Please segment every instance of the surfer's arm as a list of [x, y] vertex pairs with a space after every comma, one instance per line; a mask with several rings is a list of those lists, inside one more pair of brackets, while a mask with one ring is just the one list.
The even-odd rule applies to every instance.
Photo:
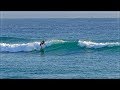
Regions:
[[41, 46], [42, 46], [41, 42], [40, 45]]

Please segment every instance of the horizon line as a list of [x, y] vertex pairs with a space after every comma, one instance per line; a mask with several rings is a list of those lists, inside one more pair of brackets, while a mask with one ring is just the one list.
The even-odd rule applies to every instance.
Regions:
[[0, 18], [1, 19], [81, 19], [90, 18], [88, 19], [97, 18], [95, 19], [100, 18], [120, 18], [120, 17], [77, 17], [79, 18], [73, 17], [67, 17], [69, 18], [65, 17], [56, 17], [58, 18], [50, 17], [41, 17], [43, 18], [37, 17], [32, 17], [26, 18], [28, 17], [22, 18], [23, 17], [19, 17], [15, 18]]

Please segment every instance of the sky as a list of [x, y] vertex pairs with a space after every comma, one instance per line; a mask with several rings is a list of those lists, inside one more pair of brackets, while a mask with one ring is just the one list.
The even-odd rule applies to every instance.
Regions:
[[0, 18], [120, 18], [120, 11], [0, 11]]

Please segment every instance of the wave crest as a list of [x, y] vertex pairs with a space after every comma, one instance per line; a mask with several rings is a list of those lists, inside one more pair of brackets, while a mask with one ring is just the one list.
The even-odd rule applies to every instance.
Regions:
[[[55, 49], [55, 50], [57, 49], [70, 50], [70, 51], [82, 49], [82, 47], [94, 49], [93, 48], [97, 49], [96, 48], [111, 47], [117, 47], [115, 46], [119, 47], [120, 46], [120, 42], [108, 42], [102, 43], [104, 42], [100, 43], [88, 41], [82, 41], [80, 40], [76, 42], [77, 41], [72, 41], [56, 40], [49, 40], [45, 42], [45, 46], [43, 46], [47, 49], [45, 50], [48, 50], [48, 48], [51, 49]], [[30, 43], [16, 44], [14, 44], [0, 43], [0, 52], [27, 52], [36, 50], [40, 50], [40, 42], [34, 42]], [[49, 47], [47, 48], [45, 47]], [[50, 47], [51, 46], [53, 47]]]
[[88, 41], [82, 41], [80, 40], [78, 41], [80, 46], [82, 47], [91, 48], [96, 48], [109, 47], [120, 46], [120, 43], [118, 42], [111, 42], [99, 43]]

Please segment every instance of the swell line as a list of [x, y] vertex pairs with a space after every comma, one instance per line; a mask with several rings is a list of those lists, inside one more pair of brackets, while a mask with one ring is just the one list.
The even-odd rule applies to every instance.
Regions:
[[[100, 43], [89, 41], [80, 41], [82, 40], [76, 41], [72, 41], [56, 40], [49, 40], [45, 42], [44, 50], [46, 50], [46, 52], [49, 51], [58, 51], [56, 50], [61, 51], [67, 51], [65, 52], [70, 51], [75, 51], [73, 50], [79, 51], [81, 49], [85, 49], [83, 48], [90, 49], [94, 49], [109, 48], [120, 47], [120, 42], [103, 42], [105, 43], [101, 42]], [[29, 43], [25, 43], [19, 44], [20, 43], [14, 44], [4, 43], [0, 43], [0, 52], [30, 52], [35, 50], [40, 51], [40, 42], [33, 42]]]

